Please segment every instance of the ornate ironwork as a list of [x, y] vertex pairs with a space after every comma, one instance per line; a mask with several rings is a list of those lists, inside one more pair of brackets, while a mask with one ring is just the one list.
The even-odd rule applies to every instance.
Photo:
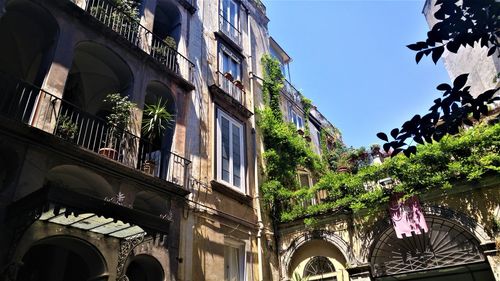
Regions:
[[321, 275], [335, 272], [335, 268], [334, 266], [328, 258], [323, 256], [315, 256], [309, 260], [304, 269], [304, 273], [303, 276], [307, 277]]
[[122, 240], [120, 244], [120, 248], [118, 257], [117, 274], [117, 279], [115, 280], [122, 281], [128, 281], [128, 277], [125, 274], [124, 268], [127, 260], [131, 252], [139, 245], [145, 241], [145, 233], [141, 233], [137, 235], [123, 240]]
[[430, 216], [426, 218], [429, 228], [429, 232], [419, 235], [415, 235], [401, 239], [397, 238], [394, 230], [391, 226], [381, 234], [374, 248], [371, 258], [371, 263], [374, 276], [378, 277], [439, 268], [467, 264], [477, 262], [484, 261], [484, 257], [479, 248], [479, 244], [476, 238], [461, 226], [451, 221], [438, 217]]
[[41, 217], [43, 210], [43, 206], [39, 206], [41, 207], [34, 208], [29, 211], [25, 213], [20, 214], [20, 217], [16, 218], [15, 223], [17, 224], [13, 226], [13, 234], [12, 239], [7, 257], [9, 261], [13, 261], [5, 267], [3, 274], [7, 281], [17, 279], [17, 274], [21, 264], [14, 260], [14, 255], [18, 245], [20, 241], [24, 234], [33, 223]]

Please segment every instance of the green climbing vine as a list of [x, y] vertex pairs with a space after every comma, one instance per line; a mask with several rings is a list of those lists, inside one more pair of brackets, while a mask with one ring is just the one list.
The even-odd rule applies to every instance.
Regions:
[[[295, 126], [285, 121], [282, 114], [280, 104], [280, 93], [284, 80], [279, 67], [279, 62], [266, 55], [262, 60], [264, 71], [263, 93], [265, 104], [264, 108], [258, 111], [258, 125], [264, 140], [265, 180], [262, 186], [263, 197], [270, 207], [272, 215], [277, 222], [285, 222], [303, 218], [309, 225], [316, 222], [313, 216], [337, 210], [347, 210], [355, 212], [362, 210], [375, 211], [384, 206], [393, 192], [403, 193], [407, 195], [418, 195], [434, 189], [448, 189], [453, 187], [456, 182], [477, 181], [487, 174], [500, 174], [500, 123], [490, 125], [480, 124], [455, 136], [444, 137], [441, 141], [417, 146], [419, 153], [408, 158], [400, 155], [388, 159], [379, 165], [368, 165], [370, 156], [379, 146], [374, 145], [371, 150], [348, 148], [341, 141], [340, 132], [332, 132], [325, 130], [321, 132], [321, 157], [314, 153], [310, 143], [297, 134]], [[317, 181], [313, 187], [301, 186], [297, 176], [298, 169], [308, 169]], [[389, 177], [395, 182], [391, 189], [377, 185], [378, 180]], [[311, 103], [306, 100], [303, 104], [306, 112], [310, 110]], [[315, 205], [309, 203], [316, 199]], [[317, 200], [320, 193], [322, 200]]]

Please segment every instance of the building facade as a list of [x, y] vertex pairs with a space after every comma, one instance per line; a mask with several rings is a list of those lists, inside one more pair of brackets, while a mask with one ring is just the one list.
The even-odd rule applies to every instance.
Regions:
[[[434, 246], [407, 252], [406, 241], [396, 245], [386, 214], [381, 214], [372, 221], [347, 213], [318, 216], [319, 226], [313, 230], [305, 227], [300, 220], [273, 226], [263, 205], [259, 188], [264, 180], [263, 142], [256, 124], [256, 110], [264, 106], [262, 57], [268, 53], [279, 61], [285, 78], [279, 103], [284, 117], [303, 135], [306, 125], [310, 135], [304, 136], [318, 155], [322, 153], [323, 132], [331, 132], [326, 138], [327, 146], [341, 140], [335, 128], [314, 106], [306, 113], [301, 94], [290, 82], [290, 55], [268, 34], [266, 8], [259, 0], [0, 0], [0, 149], [0, 275], [3, 280], [146, 280], [214, 281], [290, 280], [295, 272], [314, 280], [393, 280], [394, 276], [401, 279], [414, 280], [422, 277], [417, 271], [428, 270], [440, 277], [441, 267], [435, 265], [449, 260], [455, 279], [468, 275], [480, 280], [492, 272], [485, 258], [494, 251], [491, 216], [498, 211], [498, 178], [477, 186], [465, 187], [446, 198], [433, 194], [425, 201], [428, 223], [434, 231], [422, 245]], [[307, 169], [298, 171], [298, 182], [311, 188], [317, 180]], [[153, 116], [164, 116], [168, 115], [151, 132], [145, 129]], [[313, 205], [325, 200], [325, 194], [320, 194], [304, 204]], [[464, 254], [450, 258], [448, 247], [456, 254], [461, 246]], [[423, 261], [421, 253], [439, 257]], [[415, 261], [408, 270], [407, 257]], [[388, 251], [397, 251], [398, 255], [383, 255]], [[436, 240], [447, 242], [437, 247]]]

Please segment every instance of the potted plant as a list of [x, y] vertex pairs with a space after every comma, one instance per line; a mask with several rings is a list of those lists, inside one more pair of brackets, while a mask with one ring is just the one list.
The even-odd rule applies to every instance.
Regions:
[[312, 139], [311, 139], [310, 135], [305, 135], [304, 137], [307, 142], [311, 142]]
[[303, 136], [305, 132], [304, 131], [304, 130], [299, 128], [298, 130], [297, 128], [297, 133], [302, 136]]
[[222, 75], [228, 80], [232, 82], [233, 82], [234, 78], [231, 73], [227, 72]]
[[239, 80], [235, 80], [233, 83], [236, 87], [242, 91], [244, 90], [244, 87], [241, 81]]
[[78, 125], [71, 120], [66, 114], [64, 114], [59, 116], [59, 118], [57, 122], [56, 131], [56, 135], [60, 137], [65, 140], [73, 142], [75, 137], [78, 130]]
[[109, 127], [107, 133], [105, 142], [106, 147], [100, 149], [99, 154], [111, 159], [116, 160], [118, 159], [118, 153], [116, 149], [118, 147], [118, 143], [122, 137], [125, 129], [130, 125], [131, 110], [135, 107], [135, 103], [131, 102], [127, 96], [122, 97], [119, 93], [111, 93], [106, 96], [104, 102], [111, 105], [111, 112], [106, 118]]
[[151, 159], [151, 156], [153, 148], [153, 144], [154, 140], [162, 137], [173, 118], [172, 114], [167, 111], [167, 101], [163, 102], [160, 97], [155, 104], [149, 105], [146, 104], [143, 114], [143, 122], [142, 129], [143, 135], [147, 137], [149, 141], [149, 159], [145, 161], [144, 166], [144, 172], [151, 174], [154, 172], [156, 165], [155, 161]]

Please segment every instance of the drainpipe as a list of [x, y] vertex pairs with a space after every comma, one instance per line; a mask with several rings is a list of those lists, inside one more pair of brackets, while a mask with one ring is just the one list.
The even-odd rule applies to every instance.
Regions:
[[[263, 281], [263, 269], [262, 246], [262, 237], [264, 226], [261, 215], [260, 200], [259, 184], [258, 173], [257, 150], [257, 143], [256, 126], [255, 115], [251, 115], [251, 119], [253, 139], [254, 176], [255, 196], [255, 207], [257, 211], [258, 227], [257, 239], [258, 263], [258, 280]], [[250, 93], [252, 97], [253, 104], [255, 110], [255, 104], [253, 71], [252, 56], [251, 34], [250, 13], [247, 8], [247, 32], [249, 53], [249, 57], [250, 79]]]

